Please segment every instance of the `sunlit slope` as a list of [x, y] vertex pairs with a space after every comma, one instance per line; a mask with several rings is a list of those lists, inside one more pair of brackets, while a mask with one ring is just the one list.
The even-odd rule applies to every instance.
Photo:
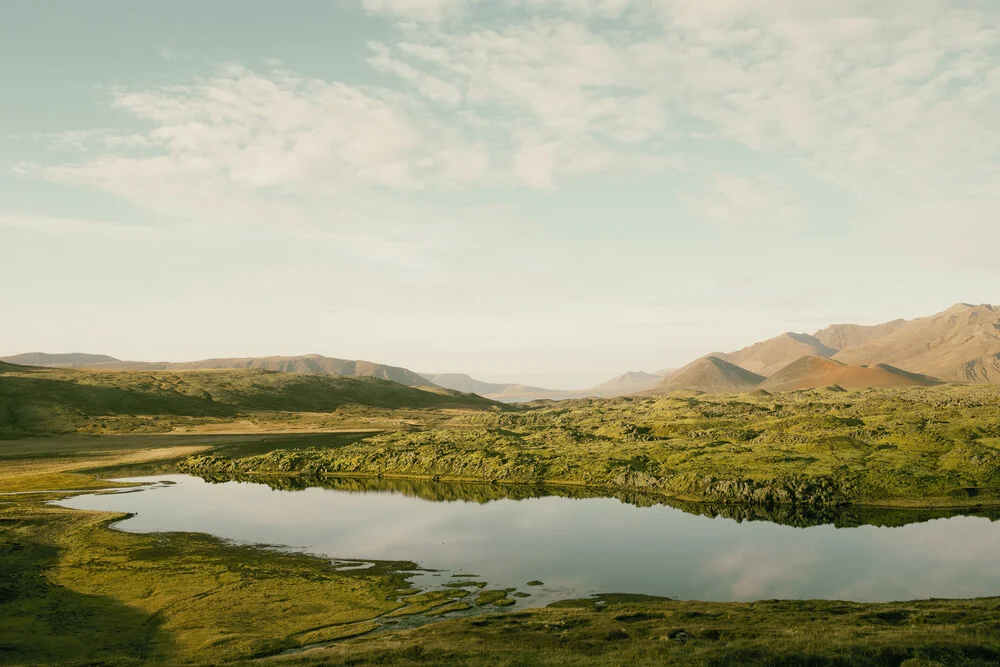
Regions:
[[767, 377], [772, 375], [794, 361], [804, 356], [832, 357], [838, 350], [825, 345], [818, 339], [809, 335], [789, 332], [768, 340], [760, 342], [737, 351], [718, 356], [727, 361], [751, 372]]
[[885, 363], [916, 373], [921, 373], [951, 381], [1000, 383], [1000, 306], [957, 304], [944, 312], [928, 317], [912, 320], [896, 326], [892, 332], [865, 344], [845, 349], [837, 353], [834, 358], [850, 365]]
[[126, 415], [234, 418], [248, 413], [265, 412], [299, 413], [308, 412], [329, 412], [345, 406], [366, 406], [375, 408], [491, 408], [497, 404], [479, 397], [438, 388], [418, 389], [375, 378], [340, 377], [247, 370], [238, 371], [89, 371], [17, 366], [0, 362], [0, 434], [70, 432], [95, 418]]
[[754, 390], [765, 378], [715, 356], [710, 356], [698, 360], [664, 379], [648, 392], [662, 394], [682, 390], [702, 391], [712, 393], [724, 393]]
[[811, 356], [806, 356], [794, 362], [769, 378], [761, 384], [760, 388], [770, 391], [789, 391], [813, 389], [834, 385], [847, 389], [854, 389], [884, 387], [932, 386], [943, 383], [939, 380], [928, 376], [907, 372], [886, 364], [878, 364], [870, 367], [850, 366], [833, 360]]

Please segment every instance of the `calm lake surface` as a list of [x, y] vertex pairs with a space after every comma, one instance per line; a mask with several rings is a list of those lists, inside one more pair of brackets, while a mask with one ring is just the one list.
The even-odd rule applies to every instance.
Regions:
[[[137, 513], [115, 527], [128, 532], [189, 531], [206, 533], [241, 542], [277, 545], [337, 559], [406, 560], [440, 572], [417, 576], [416, 585], [443, 583], [454, 573], [474, 574], [492, 587], [514, 587], [533, 595], [518, 605], [533, 605], [600, 592], [637, 593], [700, 600], [747, 600], [781, 598], [881, 601], [933, 597], [952, 598], [1000, 595], [1000, 523], [976, 516], [957, 516], [890, 528], [871, 526], [840, 528], [827, 525], [799, 528], [760, 521], [737, 522], [731, 519], [699, 516], [666, 506], [638, 507], [610, 498], [539, 497], [521, 500], [501, 499], [487, 502], [435, 501], [391, 491], [358, 492], [320, 488], [276, 491], [263, 484], [235, 482], [212, 484], [187, 475], [166, 475], [129, 481], [173, 481], [134, 492], [77, 496], [58, 503], [66, 507]], [[525, 587], [531, 579], [544, 581], [543, 587]]]

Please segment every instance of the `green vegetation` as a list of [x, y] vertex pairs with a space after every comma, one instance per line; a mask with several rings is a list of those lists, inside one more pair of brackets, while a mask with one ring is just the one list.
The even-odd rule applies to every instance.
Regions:
[[0, 506], [0, 663], [125, 662], [145, 660], [210, 663], [251, 658], [376, 628], [375, 620], [404, 606], [393, 593], [406, 582], [399, 570], [413, 568], [412, 564], [378, 563], [372, 569], [340, 570], [325, 559], [258, 548], [233, 546], [210, 537], [193, 534], [134, 535], [106, 529], [119, 515], [65, 510], [22, 498]]
[[[6, 435], [59, 430], [94, 432], [109, 429], [175, 428], [185, 424], [294, 424], [395, 429], [389, 433], [61, 436], [0, 441], [0, 491], [46, 491], [0, 498], [0, 664], [213, 664], [254, 661], [296, 664], [603, 665], [992, 665], [1000, 661], [1000, 598], [875, 604], [804, 601], [709, 603], [614, 595], [504, 613], [527, 593], [492, 589], [473, 576], [451, 578], [440, 590], [414, 590], [405, 575], [410, 563], [378, 563], [365, 569], [343, 569], [326, 559], [228, 543], [202, 535], [176, 533], [137, 535], [108, 529], [121, 515], [61, 509], [44, 502], [65, 495], [51, 489], [92, 489], [110, 485], [84, 471], [163, 470], [174, 461], [207, 476], [254, 478], [284, 489], [314, 484], [362, 490], [393, 488], [419, 497], [476, 500], [556, 494], [577, 497], [612, 494], [636, 505], [665, 502], [697, 513], [807, 525], [816, 520], [894, 525], [948, 515], [947, 509], [879, 509], [858, 503], [958, 506], [996, 518], [1000, 445], [1000, 388], [974, 387], [730, 396], [677, 395], [653, 398], [538, 403], [515, 410], [449, 410], [449, 405], [375, 408], [346, 404], [331, 415], [268, 410], [254, 398], [274, 377], [267, 373], [139, 373], [128, 376], [176, 378], [146, 389], [130, 381], [116, 390], [136, 394], [134, 404], [87, 403], [104, 394], [89, 389], [118, 374], [36, 371], [54, 384], [23, 384], [35, 371], [0, 374], [0, 408]], [[226, 378], [237, 387], [207, 398], [194, 395], [190, 377]], [[221, 412], [200, 416], [167, 411], [165, 405], [190, 405], [191, 396]], [[460, 485], [441, 482], [449, 478], [479, 481]]]
[[211, 478], [295, 476], [393, 476], [443, 480], [474, 480], [500, 484], [582, 486], [624, 493], [744, 506], [825, 508], [854, 505], [965, 507], [1000, 503], [1000, 386], [950, 386], [937, 388], [878, 389], [855, 392], [801, 392], [789, 394], [692, 395], [535, 403], [517, 412], [459, 413], [430, 430], [384, 433], [341, 448], [279, 451], [253, 457], [235, 458], [211, 454], [189, 458], [181, 465], [184, 470]]
[[253, 370], [233, 371], [86, 371], [15, 366], [7, 364], [0, 366], [0, 438], [63, 433], [164, 433], [180, 428], [194, 429], [235, 423], [243, 429], [311, 429], [356, 427], [399, 428], [428, 409], [500, 409], [500, 405], [479, 397], [438, 388], [419, 389], [373, 378], [318, 376]]
[[596, 599], [568, 601], [545, 608], [441, 622], [411, 632], [372, 635], [278, 660], [281, 664], [366, 665], [374, 664], [417, 665], [689, 665], [720, 667], [734, 665], [778, 665], [931, 667], [945, 665], [996, 665], [1000, 658], [1000, 599], [873, 604], [814, 601], [771, 601], [752, 603], [717, 603], [683, 602], [639, 596], [602, 596]]

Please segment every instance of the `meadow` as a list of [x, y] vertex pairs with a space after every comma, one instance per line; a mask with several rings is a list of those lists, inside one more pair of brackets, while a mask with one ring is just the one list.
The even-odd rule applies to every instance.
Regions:
[[507, 592], [455, 587], [444, 591], [413, 590], [406, 576], [413, 563], [377, 562], [368, 569], [343, 569], [328, 559], [186, 533], [130, 534], [110, 528], [123, 515], [63, 509], [47, 501], [111, 486], [107, 476], [186, 470], [214, 479], [254, 479], [285, 489], [320, 484], [344, 489], [397, 491], [421, 497], [486, 502], [503, 497], [612, 495], [636, 504], [671, 503], [695, 514], [806, 525], [819, 521], [895, 525], [947, 515], [951, 507], [992, 515], [997, 500], [1000, 435], [997, 388], [971, 387], [780, 394], [695, 395], [533, 403], [513, 408], [450, 392], [429, 392], [371, 381], [342, 381], [254, 372], [120, 373], [0, 369], [0, 635], [0, 664], [212, 664], [249, 662], [346, 665], [644, 665], [991, 665], [1000, 661], [1000, 602], [995, 598], [863, 604], [828, 601], [697, 602], [612, 594], [509, 612]]
[[468, 412], [457, 414], [429, 429], [385, 432], [342, 447], [278, 451], [252, 457], [234, 458], [222, 455], [195, 455], [182, 463], [183, 470], [205, 476], [339, 476], [408, 477], [438, 480], [590, 487], [616, 493], [652, 494], [688, 501], [771, 507], [787, 505], [819, 508], [851, 505], [957, 507], [997, 504], [1000, 499], [1000, 389], [989, 386], [950, 386], [937, 388], [875, 389], [853, 392], [802, 392], [782, 394], [686, 395], [534, 403], [508, 412]]

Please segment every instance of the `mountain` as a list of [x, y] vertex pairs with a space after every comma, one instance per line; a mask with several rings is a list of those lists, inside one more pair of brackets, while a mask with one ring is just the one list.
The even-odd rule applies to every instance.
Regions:
[[565, 397], [569, 395], [577, 395], [577, 392], [571, 392], [511, 383], [491, 383], [478, 380], [466, 374], [454, 373], [441, 374], [425, 373], [422, 376], [435, 385], [467, 393], [474, 393], [487, 398], [504, 401], [544, 399]]
[[879, 364], [871, 367], [859, 366], [850, 366], [835, 360], [813, 356], [805, 356], [790, 364], [761, 383], [759, 388], [770, 391], [789, 391], [813, 389], [834, 385], [844, 389], [854, 389], [877, 387], [929, 386], [941, 384], [940, 380], [923, 375], [907, 372], [886, 364]]
[[121, 361], [111, 356], [94, 354], [76, 353], [53, 354], [38, 352], [21, 354], [5, 357], [0, 357], [0, 361], [21, 365], [29, 365], [72, 368], [90, 364], [113, 362]]
[[898, 319], [878, 325], [869, 326], [853, 324], [835, 324], [816, 332], [813, 336], [823, 344], [838, 351], [851, 347], [865, 345], [894, 332], [908, 322], [903, 319]]
[[641, 371], [630, 371], [594, 387], [588, 391], [599, 396], [619, 396], [643, 391], [653, 388], [664, 379], [662, 375], [646, 373]]
[[974, 305], [961, 303], [935, 315], [902, 322], [895, 326], [891, 332], [859, 345], [843, 349], [834, 356], [836, 360], [855, 365], [890, 364], [911, 372], [929, 375], [950, 381], [1000, 383], [1000, 307], [989, 305]]
[[771, 339], [751, 345], [738, 351], [721, 355], [716, 355], [742, 368], [766, 377], [779, 371], [790, 363], [804, 356], [830, 357], [837, 353], [837, 349], [829, 347], [815, 337], [805, 334], [787, 332]]
[[661, 394], [679, 390], [691, 390], [712, 393], [741, 392], [754, 389], [766, 379], [762, 376], [742, 368], [716, 356], [708, 356], [694, 362], [663, 379], [647, 393]]
[[355, 377], [370, 377], [396, 382], [410, 387], [428, 386], [428, 380], [408, 369], [371, 362], [340, 359], [315, 354], [296, 356], [280, 356], [212, 359], [184, 362], [157, 362], [123, 361], [103, 355], [48, 355], [41, 352], [2, 358], [9, 362], [45, 366], [103, 370], [200, 370], [223, 369], [251, 369], [306, 374]]
[[203, 417], [234, 421], [259, 413], [329, 413], [345, 405], [358, 405], [382, 408], [441, 408], [500, 409], [499, 404], [480, 397], [435, 387], [417, 388], [370, 377], [340, 377], [254, 370], [125, 371], [101, 371], [17, 366], [0, 363], [0, 435], [73, 431], [109, 419], [130, 429], [170, 430], [179, 418]]

